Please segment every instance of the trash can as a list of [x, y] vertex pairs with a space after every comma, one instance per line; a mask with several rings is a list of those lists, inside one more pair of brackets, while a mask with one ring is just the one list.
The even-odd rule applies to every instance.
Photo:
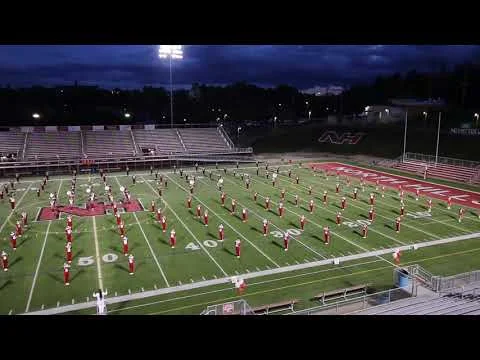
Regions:
[[404, 288], [408, 287], [410, 283], [409, 274], [406, 270], [402, 269], [400, 270], [398, 270], [398, 287], [403, 288]]

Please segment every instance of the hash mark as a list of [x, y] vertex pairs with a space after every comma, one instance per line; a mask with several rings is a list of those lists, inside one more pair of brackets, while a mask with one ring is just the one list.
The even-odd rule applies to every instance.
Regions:
[[128, 290], [128, 294], [131, 294], [131, 290], [129, 288]]
[[305, 259], [304, 262], [307, 263], [309, 262], [308, 259]]
[[295, 259], [296, 264], [300, 264], [297, 259], [296, 261]]
[[180, 281], [178, 281], [179, 285], [182, 285], [182, 282]]
[[270, 269], [270, 268], [267, 264], [266, 266], [269, 271]]
[[141, 291], [144, 292], [144, 288], [142, 286]]
[[212, 276], [216, 279], [217, 279], [217, 276], [215, 275]]
[[191, 283], [193, 283], [195, 281], [192, 279], [190, 279]]
[[8, 315], [12, 315], [13, 310], [11, 309], [8, 314]]
[[202, 280], [206, 281], [205, 280], [207, 279], [203, 276], [202, 275]]
[[45, 306], [46, 305], [42, 304], [41, 309], [44, 310]]
[[257, 269], [255, 270], [260, 271], [260, 268], [258, 267], [255, 268]]
[[157, 285], [155, 283], [154, 285], [154, 289], [156, 290], [157, 289]]
[[291, 266], [290, 265], [287, 261], [286, 264], [287, 266]]
[[372, 248], [372, 250], [376, 251], [376, 248]]
[[72, 305], [75, 304], [75, 301], [72, 297]]
[[60, 301], [57, 301], [57, 307], [61, 306], [60, 305]]
[[117, 296], [117, 292], [115, 292], [114, 294], [115, 298]]
[[248, 274], [250, 272], [247, 268], [246, 271]]

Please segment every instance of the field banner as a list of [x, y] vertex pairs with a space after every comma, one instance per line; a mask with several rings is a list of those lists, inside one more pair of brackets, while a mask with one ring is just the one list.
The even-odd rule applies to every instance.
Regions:
[[358, 132], [354, 133], [350, 132], [338, 133], [333, 130], [328, 130], [323, 133], [318, 140], [318, 142], [323, 143], [333, 144], [340, 145], [344, 144], [351, 145], [355, 145], [359, 143], [367, 134], [366, 133]]
[[81, 131], [81, 130], [80, 126], [68, 126], [68, 131], [70, 132], [74, 132]]
[[46, 126], [45, 128], [45, 132], [58, 132], [58, 130], [57, 126]]
[[102, 131], [104, 130], [104, 126], [102, 125], [93, 125], [92, 130], [95, 131]]
[[155, 124], [145, 124], [144, 127], [145, 130], [155, 130]]
[[119, 125], [119, 129], [122, 131], [123, 130], [131, 130], [131, 125]]
[[32, 132], [34, 131], [34, 127], [32, 126], [27, 127], [29, 126], [25, 127], [20, 127], [20, 131], [25, 133], [26, 132]]

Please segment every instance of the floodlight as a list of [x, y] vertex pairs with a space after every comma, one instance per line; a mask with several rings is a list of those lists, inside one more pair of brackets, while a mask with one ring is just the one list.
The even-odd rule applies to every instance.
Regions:
[[36, 119], [40, 118], [40, 115], [37, 113], [35, 113], [31, 116]]
[[128, 113], [126, 113], [124, 114], [125, 118], [130, 118], [131, 115]]
[[474, 116], [475, 117], [478, 119], [479, 118], [479, 114], [477, 113], [475, 113]]
[[172, 69], [172, 59], [183, 59], [183, 52], [182, 45], [160, 45], [158, 53], [159, 58], [165, 59], [167, 58], [169, 59], [170, 81], [170, 106], [171, 124], [172, 129], [173, 127], [173, 92]]
[[183, 52], [182, 45], [160, 45], [158, 54], [160, 59], [161, 58], [169, 58], [169, 57], [173, 59], [183, 59]]

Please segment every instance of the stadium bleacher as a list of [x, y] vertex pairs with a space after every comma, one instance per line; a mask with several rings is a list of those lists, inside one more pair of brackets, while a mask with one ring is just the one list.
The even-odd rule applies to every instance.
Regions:
[[225, 151], [227, 152], [231, 150], [226, 141], [220, 135], [216, 128], [192, 128], [190, 129], [178, 129], [180, 135], [182, 139], [185, 146], [187, 152], [204, 152], [208, 151], [219, 152]]
[[[440, 163], [435, 166], [433, 165], [428, 165], [427, 177], [439, 178], [461, 182], [470, 182], [474, 176], [478, 173], [478, 169], [475, 168], [465, 167], [455, 165], [441, 164]], [[399, 162], [392, 164], [392, 167], [404, 171], [414, 173], [419, 175], [423, 175], [426, 163], [422, 162], [418, 162], [409, 160], [408, 162]]]
[[151, 130], [139, 129], [137, 130], [133, 130], [133, 132], [137, 146], [139, 147], [138, 152], [141, 153], [143, 148], [144, 149], [154, 148], [156, 155], [168, 154], [173, 153], [184, 152], [184, 149], [176, 132], [175, 129], [159, 129]]
[[21, 155], [23, 148], [26, 134], [18, 131], [9, 131], [7, 132], [0, 132], [0, 154], [4, 155], [12, 153]]
[[28, 136], [26, 151], [24, 160], [45, 159], [63, 158], [67, 158], [72, 157], [72, 154], [77, 154], [81, 153], [81, 137], [79, 132], [31, 132]]
[[104, 130], [100, 131], [84, 131], [84, 147], [85, 155], [92, 158], [110, 156], [130, 156], [137, 152], [136, 151], [132, 139], [131, 134], [129, 130]]
[[110, 129], [101, 129], [76, 131], [56, 130], [30, 130], [26, 132], [14, 130], [0, 132], [0, 156], [7, 154], [16, 154], [12, 160], [5, 157], [5, 161], [17, 161], [22, 160], [26, 161], [80, 158], [102, 158], [106, 157], [155, 155], [159, 156], [177, 154], [210, 153], [222, 153], [237, 152], [227, 134], [215, 127], [208, 128], [170, 129], [122, 129], [118, 130]]
[[421, 296], [395, 301], [388, 304], [374, 307], [354, 313], [356, 315], [467, 315], [480, 314], [480, 286], [477, 282], [465, 286], [458, 292], [453, 291], [442, 296]]

